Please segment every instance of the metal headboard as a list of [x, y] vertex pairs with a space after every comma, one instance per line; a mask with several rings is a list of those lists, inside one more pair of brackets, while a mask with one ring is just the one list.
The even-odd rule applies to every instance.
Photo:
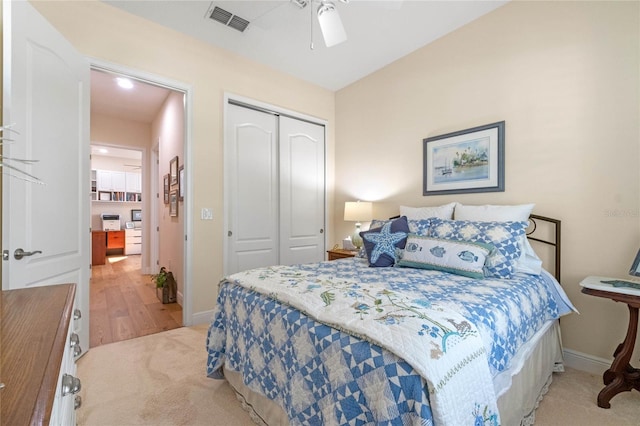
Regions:
[[[555, 267], [554, 276], [560, 283], [561, 265], [561, 222], [560, 220], [538, 215], [531, 214], [529, 218], [532, 228], [531, 230], [527, 232], [527, 238], [553, 247], [555, 256]], [[554, 228], [554, 236], [552, 241], [543, 239], [533, 236], [537, 228], [537, 221], [544, 222], [551, 224]]]

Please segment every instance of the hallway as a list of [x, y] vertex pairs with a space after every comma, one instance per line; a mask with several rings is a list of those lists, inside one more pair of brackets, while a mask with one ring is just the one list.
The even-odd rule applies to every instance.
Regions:
[[92, 276], [90, 284], [90, 348], [105, 344], [124, 340], [177, 328], [182, 326], [182, 308], [178, 303], [162, 304], [156, 296], [155, 284], [151, 280], [150, 275], [141, 275], [140, 255], [126, 256], [108, 256], [106, 264], [92, 266]]

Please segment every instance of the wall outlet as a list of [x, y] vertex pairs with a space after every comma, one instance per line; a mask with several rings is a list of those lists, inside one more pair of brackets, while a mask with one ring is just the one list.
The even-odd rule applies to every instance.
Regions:
[[213, 210], [209, 208], [202, 208], [201, 213], [201, 220], [213, 220]]

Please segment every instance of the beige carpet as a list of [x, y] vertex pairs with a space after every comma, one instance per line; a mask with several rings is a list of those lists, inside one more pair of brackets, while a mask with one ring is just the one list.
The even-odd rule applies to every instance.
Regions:
[[[78, 361], [78, 374], [82, 381], [82, 405], [77, 414], [77, 423], [81, 426], [106, 425], [112, 426], [129, 425], [253, 425], [248, 415], [241, 407], [229, 385], [224, 381], [209, 379], [205, 376], [206, 353], [205, 349], [206, 325], [183, 328], [93, 348]], [[565, 373], [555, 375], [549, 391], [536, 412], [536, 425], [544, 426], [587, 425], [640, 425], [640, 391], [622, 393], [612, 399], [612, 408], [608, 410], [597, 407], [595, 399], [602, 386], [601, 378], [568, 368]]]

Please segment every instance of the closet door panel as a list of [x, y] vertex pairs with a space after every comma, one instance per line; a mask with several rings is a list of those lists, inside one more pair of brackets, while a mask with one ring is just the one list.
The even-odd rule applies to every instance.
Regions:
[[289, 264], [317, 262], [324, 260], [325, 193], [324, 126], [286, 117], [280, 117], [280, 247], [280, 264]]
[[228, 111], [227, 132], [226, 162], [231, 172], [227, 174], [229, 195], [227, 269], [226, 273], [232, 273], [261, 266], [278, 264], [278, 199], [277, 116], [229, 104]]

